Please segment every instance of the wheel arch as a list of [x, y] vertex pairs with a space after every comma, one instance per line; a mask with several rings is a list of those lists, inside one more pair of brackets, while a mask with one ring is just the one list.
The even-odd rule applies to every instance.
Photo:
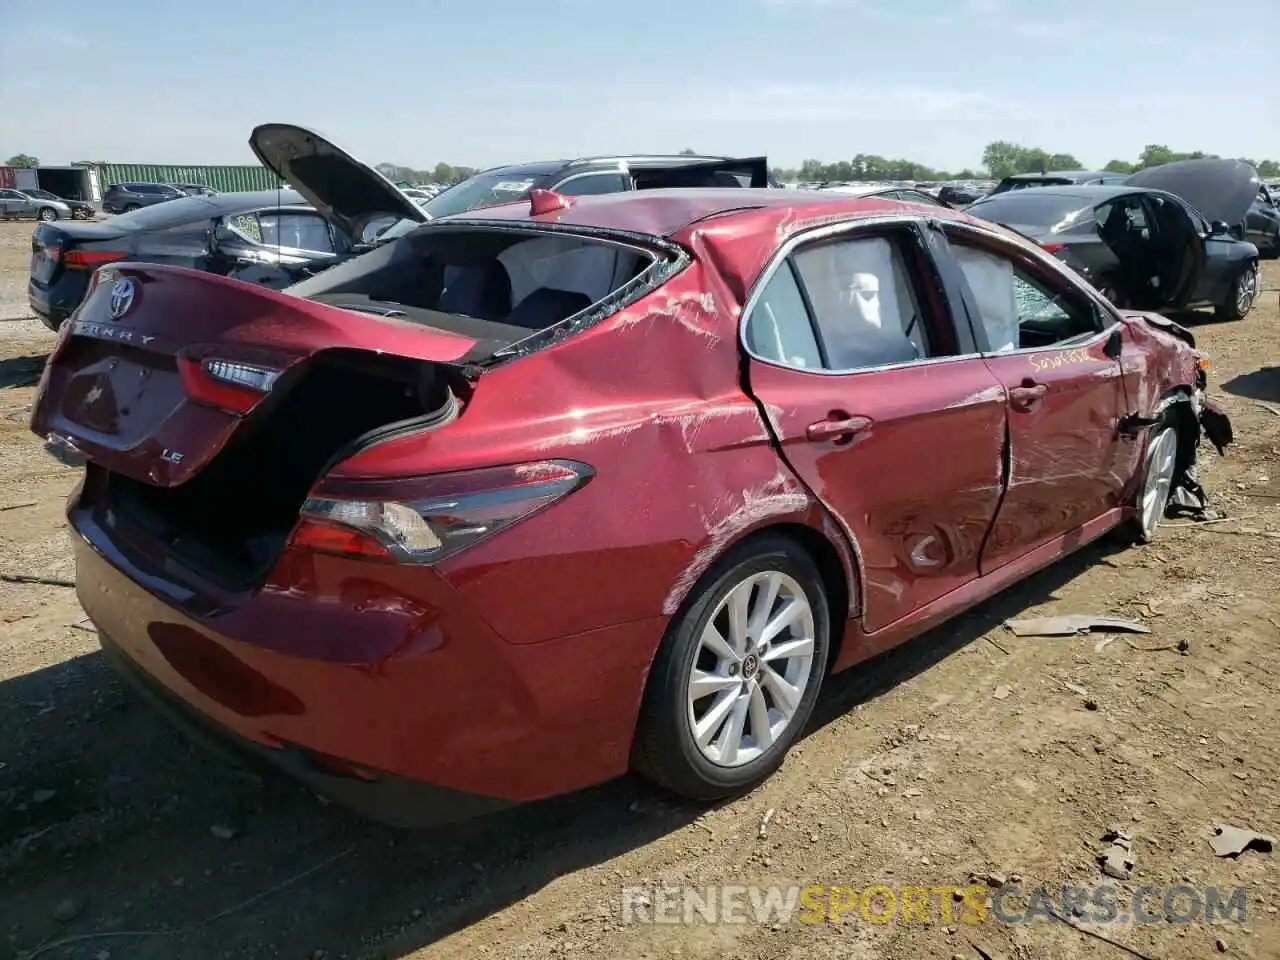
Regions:
[[747, 549], [751, 544], [769, 537], [782, 537], [796, 544], [814, 563], [821, 578], [827, 601], [830, 635], [825, 671], [838, 661], [844, 639], [844, 625], [857, 611], [861, 590], [857, 559], [844, 543], [840, 531], [820, 505], [815, 504], [805, 516], [772, 519], [746, 529], [719, 547], [686, 586], [678, 583], [679, 600], [670, 613], [673, 621], [680, 617], [696, 596], [700, 587], [715, 577], [726, 559]]
[[1168, 389], [1160, 396], [1155, 408], [1155, 416], [1168, 420], [1175, 427], [1178, 445], [1175, 477], [1179, 477], [1194, 464], [1198, 443], [1199, 425], [1193, 403], [1193, 388], [1189, 385], [1179, 385]]

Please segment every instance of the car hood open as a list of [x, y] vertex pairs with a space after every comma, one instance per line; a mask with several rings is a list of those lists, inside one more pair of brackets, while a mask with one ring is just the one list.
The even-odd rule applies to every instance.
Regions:
[[1241, 224], [1258, 193], [1260, 181], [1256, 169], [1243, 161], [1227, 159], [1197, 159], [1173, 162], [1139, 171], [1124, 182], [1129, 185], [1163, 190], [1183, 198], [1210, 221], [1222, 221], [1232, 226]]
[[421, 208], [384, 176], [316, 132], [292, 124], [270, 123], [255, 127], [248, 142], [261, 162], [298, 191], [320, 212], [343, 228], [352, 239], [359, 241], [366, 226], [378, 218], [408, 219], [424, 223], [428, 218]]

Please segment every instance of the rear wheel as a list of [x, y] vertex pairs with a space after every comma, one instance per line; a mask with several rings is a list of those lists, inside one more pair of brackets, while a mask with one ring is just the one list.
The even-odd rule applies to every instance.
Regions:
[[140, 209], [139, 205], [135, 203], [125, 204], [122, 213], [130, 213], [139, 209]]
[[823, 679], [829, 641], [828, 607], [820, 573], [808, 555], [788, 537], [769, 536], [750, 542], [728, 556], [701, 581], [670, 626], [651, 670], [639, 721], [633, 758], [637, 771], [677, 793], [696, 800], [714, 800], [741, 793], [757, 785], [776, 770], [810, 718]]
[[45, 222], [55, 222], [58, 218], [58, 213], [54, 208], [48, 207], [43, 207], [38, 212], [37, 216], [40, 221]]
[[1250, 312], [1257, 294], [1258, 278], [1258, 269], [1256, 261], [1251, 261], [1237, 276], [1232, 283], [1225, 298], [1215, 309], [1215, 314], [1219, 319], [1231, 321], [1241, 320]]

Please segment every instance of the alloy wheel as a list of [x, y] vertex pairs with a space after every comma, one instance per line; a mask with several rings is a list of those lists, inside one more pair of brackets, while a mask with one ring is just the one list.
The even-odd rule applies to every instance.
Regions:
[[1251, 308], [1257, 292], [1258, 274], [1256, 265], [1252, 265], [1242, 274], [1237, 284], [1236, 293], [1236, 303], [1237, 313], [1246, 314]]
[[706, 760], [723, 767], [739, 767], [761, 757], [791, 725], [814, 674], [815, 620], [811, 603], [799, 583], [786, 573], [771, 570], [753, 574], [736, 584], [721, 601], [701, 632], [689, 677], [687, 696], [687, 718], [694, 742]]
[[1166, 427], [1153, 437], [1148, 451], [1145, 474], [1140, 502], [1142, 533], [1147, 539], [1152, 536], [1164, 515], [1169, 499], [1176, 466], [1177, 444], [1176, 431], [1171, 427]]

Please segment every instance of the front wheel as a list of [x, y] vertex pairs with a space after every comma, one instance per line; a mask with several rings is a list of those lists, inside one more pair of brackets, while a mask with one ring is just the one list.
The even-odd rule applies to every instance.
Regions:
[[1152, 429], [1148, 437], [1147, 451], [1143, 464], [1142, 482], [1137, 495], [1136, 514], [1129, 524], [1129, 531], [1134, 541], [1145, 544], [1151, 542], [1167, 509], [1178, 467], [1178, 431], [1171, 419], [1167, 418]]
[[45, 222], [55, 222], [58, 218], [58, 212], [54, 209], [50, 207], [44, 207], [39, 210], [37, 216], [40, 221]]
[[1215, 315], [1221, 320], [1234, 321], [1243, 319], [1251, 310], [1257, 294], [1258, 280], [1257, 262], [1251, 261], [1234, 279], [1224, 299], [1215, 309]]
[[677, 793], [694, 800], [711, 801], [739, 794], [756, 786], [776, 770], [810, 718], [824, 677], [829, 641], [829, 611], [822, 578], [808, 554], [787, 537], [767, 536], [736, 549], [700, 581], [671, 625], [651, 669], [638, 724], [633, 760], [638, 772]]

